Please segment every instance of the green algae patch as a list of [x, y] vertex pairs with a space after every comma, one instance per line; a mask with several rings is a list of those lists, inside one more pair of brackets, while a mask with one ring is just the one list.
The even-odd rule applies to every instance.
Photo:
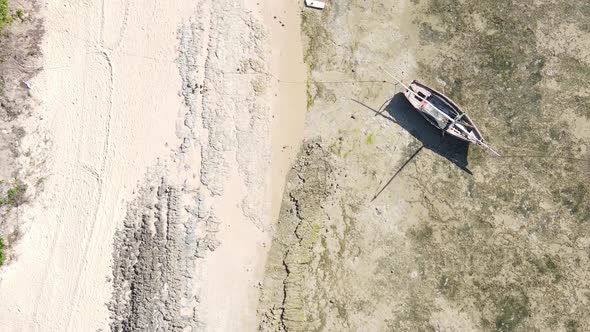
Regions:
[[528, 299], [522, 295], [520, 296], [509, 296], [502, 298], [498, 306], [500, 310], [495, 321], [495, 326], [497, 331], [505, 332], [509, 332], [513, 331], [526, 319], [529, 314]]

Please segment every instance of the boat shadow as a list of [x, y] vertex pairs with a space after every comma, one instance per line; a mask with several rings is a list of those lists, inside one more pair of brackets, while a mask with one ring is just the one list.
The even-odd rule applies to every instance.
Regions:
[[394, 120], [399, 125], [422, 143], [423, 147], [432, 151], [450, 161], [470, 175], [473, 173], [468, 169], [468, 159], [469, 143], [447, 134], [443, 136], [441, 131], [433, 126], [419, 114], [407, 100], [403, 93], [397, 93], [390, 101], [384, 109]]
[[354, 99], [354, 101], [379, 115], [388, 119], [396, 123], [422, 143], [422, 147], [432, 151], [448, 160], [470, 175], [474, 174], [468, 168], [468, 159], [469, 143], [466, 142], [447, 134], [443, 136], [441, 131], [433, 126], [415, 110], [402, 93], [397, 93], [393, 98], [383, 104], [385, 108], [376, 110]]

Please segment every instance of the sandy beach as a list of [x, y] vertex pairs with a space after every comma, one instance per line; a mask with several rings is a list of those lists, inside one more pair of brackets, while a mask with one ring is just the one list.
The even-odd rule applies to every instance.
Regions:
[[[569, 2], [472, 0], [327, 1], [324, 10], [308, 8], [300, 0], [182, 0], [171, 3], [160, 0], [91, 0], [87, 2], [8, 0], [8, 12], [0, 4], [0, 331], [589, 331], [590, 211], [589, 154], [590, 67], [587, 0]], [[403, 95], [403, 89], [383, 68], [405, 83], [417, 80], [453, 99], [453, 122], [441, 130]], [[501, 156], [488, 155], [483, 148], [451, 136], [459, 124], [478, 129]]]
[[[175, 62], [177, 42], [175, 34], [184, 14], [193, 9], [185, 1], [185, 7], [162, 6], [157, 1], [148, 6], [126, 2], [74, 4], [59, 1], [50, 3], [44, 11], [46, 31], [42, 46], [45, 68], [35, 80], [35, 93], [41, 101], [39, 112], [43, 113], [52, 141], [45, 191], [26, 213], [23, 238], [17, 247], [17, 260], [3, 272], [0, 295], [7, 300], [0, 309], [0, 318], [6, 330], [80, 330], [86, 328], [97, 329], [108, 325], [108, 310], [105, 304], [110, 300], [111, 292], [109, 281], [113, 235], [125, 215], [126, 202], [150, 165], [170, 154], [166, 144], [176, 145], [175, 126], [181, 100], [177, 93], [181, 82]], [[161, 15], [152, 16], [157, 9]]]
[[[2, 269], [0, 287], [0, 326], [3, 331], [72, 331], [108, 329], [168, 330], [173, 325], [206, 331], [255, 330], [257, 303], [273, 226], [273, 216], [277, 214], [285, 176], [299, 146], [305, 112], [305, 85], [282, 86], [275, 78], [304, 82], [305, 73], [300, 42], [299, 3], [186, 1], [169, 4], [156, 0], [145, 3], [130, 1], [75, 3], [63, 1], [48, 2], [41, 10], [46, 31], [42, 41], [43, 69], [33, 81], [32, 95], [39, 101], [37, 119], [51, 141], [42, 193], [22, 210], [20, 239], [13, 248], [14, 259]], [[283, 26], [273, 16], [281, 17]]]

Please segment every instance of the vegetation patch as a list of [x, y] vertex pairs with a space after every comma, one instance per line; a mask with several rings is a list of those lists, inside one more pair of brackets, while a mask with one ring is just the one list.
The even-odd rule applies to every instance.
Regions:
[[409, 234], [415, 241], [419, 242], [423, 242], [428, 241], [432, 238], [433, 232], [433, 228], [428, 224], [424, 223], [424, 224], [410, 230]]
[[565, 327], [566, 332], [575, 332], [579, 331], [579, 323], [575, 320], [570, 320], [566, 322]]
[[563, 204], [567, 209], [578, 221], [582, 222], [586, 222], [590, 221], [590, 208], [588, 204], [588, 189], [583, 183], [579, 183], [571, 187], [567, 187], [560, 190], [555, 190], [553, 193], [555, 199]]
[[18, 181], [15, 185], [8, 189], [4, 197], [0, 197], [0, 207], [2, 206], [15, 207], [21, 205], [24, 201], [24, 195], [26, 191], [26, 185]]
[[0, 0], [0, 30], [12, 22], [12, 18], [9, 14], [9, 12], [7, 0]]
[[528, 300], [525, 296], [508, 296], [503, 298], [499, 304], [500, 311], [497, 316], [495, 323], [497, 331], [506, 332], [514, 331], [517, 326], [524, 320], [525, 320], [529, 313]]
[[440, 278], [439, 281], [437, 289], [442, 294], [449, 299], [453, 300], [456, 298], [459, 288], [458, 289], [459, 283], [459, 282], [453, 278], [443, 274]]
[[3, 238], [0, 237], [0, 265], [1, 267], [4, 263], [6, 258], [5, 251], [5, 246]]
[[316, 68], [318, 61], [318, 54], [325, 50], [327, 46], [333, 43], [330, 33], [322, 22], [322, 13], [320, 12], [305, 11], [302, 15], [302, 29], [303, 35], [307, 37], [307, 44], [304, 50], [304, 60], [311, 72]]

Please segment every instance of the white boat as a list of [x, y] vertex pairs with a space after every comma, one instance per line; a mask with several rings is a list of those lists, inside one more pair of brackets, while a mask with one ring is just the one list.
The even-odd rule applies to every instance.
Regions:
[[500, 156], [498, 152], [491, 148], [486, 142], [481, 132], [477, 127], [472, 120], [458, 105], [445, 95], [415, 80], [407, 86], [386, 71], [394, 79], [405, 88], [404, 95], [413, 107], [430, 123], [437, 128], [453, 136], [465, 141], [481, 146], [494, 156]]
[[318, 9], [324, 9], [325, 5], [325, 3], [321, 1], [311, 0], [305, 0], [305, 5], [308, 7]]

